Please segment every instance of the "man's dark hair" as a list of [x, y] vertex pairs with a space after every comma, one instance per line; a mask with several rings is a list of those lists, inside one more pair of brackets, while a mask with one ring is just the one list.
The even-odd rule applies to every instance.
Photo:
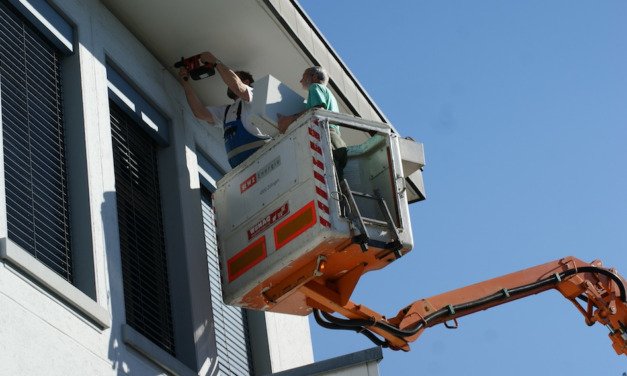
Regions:
[[246, 71], [235, 71], [236, 74], [242, 81], [247, 80], [251, 83], [250, 84], [254, 83], [254, 80], [252, 74]]

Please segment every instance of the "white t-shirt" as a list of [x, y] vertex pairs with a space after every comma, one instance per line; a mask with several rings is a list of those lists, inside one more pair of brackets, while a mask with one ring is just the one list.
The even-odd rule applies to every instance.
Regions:
[[225, 119], [225, 110], [228, 105], [216, 106], [206, 106], [207, 110], [212, 114], [214, 121], [214, 125], [224, 129], [224, 123], [236, 120], [237, 118], [237, 110], [240, 103], [242, 103], [241, 115], [241, 119], [245, 129], [250, 133], [258, 137], [265, 138], [270, 136], [263, 133], [259, 128], [252, 125], [250, 121], [251, 113], [251, 104], [253, 96], [253, 89], [247, 85], [247, 89], [250, 95], [251, 102], [244, 102], [240, 97], [232, 104], [231, 104]]

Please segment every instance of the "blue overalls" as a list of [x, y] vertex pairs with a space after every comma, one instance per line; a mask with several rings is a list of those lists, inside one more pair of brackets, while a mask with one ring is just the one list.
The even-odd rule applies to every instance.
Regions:
[[226, 117], [231, 105], [226, 107], [224, 115], [224, 140], [229, 164], [234, 168], [240, 164], [262, 146], [271, 139], [269, 137], [265, 138], [257, 137], [246, 130], [241, 119], [242, 102], [240, 99], [238, 106], [236, 119], [227, 123], [226, 121]]

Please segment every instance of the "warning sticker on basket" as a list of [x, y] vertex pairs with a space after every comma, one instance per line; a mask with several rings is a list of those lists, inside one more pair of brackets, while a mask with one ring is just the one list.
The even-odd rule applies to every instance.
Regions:
[[257, 180], [257, 174], [255, 173], [248, 178], [242, 183], [240, 185], [240, 193], [242, 193], [249, 189], [251, 187], [256, 184]]
[[254, 226], [247, 230], [248, 239], [249, 241], [270, 227], [279, 220], [289, 214], [289, 206], [287, 202], [280, 207], [257, 222]]
[[245, 181], [240, 184], [240, 193], [243, 193], [252, 187], [260, 180], [276, 169], [281, 166], [281, 158], [282, 157], [278, 156], [271, 161], [265, 165], [252, 175], [245, 180]]

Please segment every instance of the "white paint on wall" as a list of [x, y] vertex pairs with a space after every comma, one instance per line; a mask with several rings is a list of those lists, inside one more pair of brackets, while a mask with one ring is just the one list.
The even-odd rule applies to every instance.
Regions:
[[[313, 349], [311, 344], [309, 323], [306, 317], [290, 315], [278, 313], [266, 313], [266, 322], [268, 337], [271, 362], [272, 362], [272, 372], [278, 372], [298, 367], [307, 364], [313, 363]], [[285, 351], [285, 349], [291, 349], [291, 351]]]
[[[52, 295], [12, 266], [5, 263], [0, 263], [0, 375], [154, 375], [165, 374], [164, 370], [123, 343], [121, 331], [125, 319], [120, 252], [115, 199], [115, 187], [105, 63], [107, 59], [115, 63], [149, 100], [170, 119], [172, 137], [167, 156], [171, 158], [172, 171], [169, 175], [172, 191], [164, 197], [181, 217], [168, 219], [179, 224], [177, 252], [187, 258], [191, 266], [199, 252], [204, 257], [201, 217], [194, 217], [200, 206], [198, 171], [195, 151], [200, 148], [224, 169], [228, 168], [220, 133], [193, 118], [189, 110], [182, 89], [178, 82], [100, 2], [95, 0], [52, 0], [53, 4], [76, 26], [77, 45], [74, 51], [77, 62], [72, 68], [80, 82], [75, 98], [67, 98], [76, 106], [82, 106], [80, 117], [84, 123], [83, 135], [87, 160], [86, 171], [70, 171], [70, 178], [82, 178], [88, 183], [90, 220], [85, 225], [84, 231], [91, 231], [91, 249], [81, 249], [80, 252], [93, 252], [95, 296], [98, 302], [111, 316], [111, 329], [101, 329], [56, 296]], [[254, 339], [268, 341], [271, 351], [269, 362], [275, 371], [312, 363], [313, 357], [307, 318], [272, 314], [267, 316], [267, 338]], [[211, 326], [207, 302], [209, 290], [201, 268], [194, 268], [185, 288], [196, 304], [187, 311], [185, 319], [192, 323], [189, 336], [197, 341], [194, 355], [197, 359], [196, 369], [208, 374], [215, 370], [215, 344], [207, 339]]]

